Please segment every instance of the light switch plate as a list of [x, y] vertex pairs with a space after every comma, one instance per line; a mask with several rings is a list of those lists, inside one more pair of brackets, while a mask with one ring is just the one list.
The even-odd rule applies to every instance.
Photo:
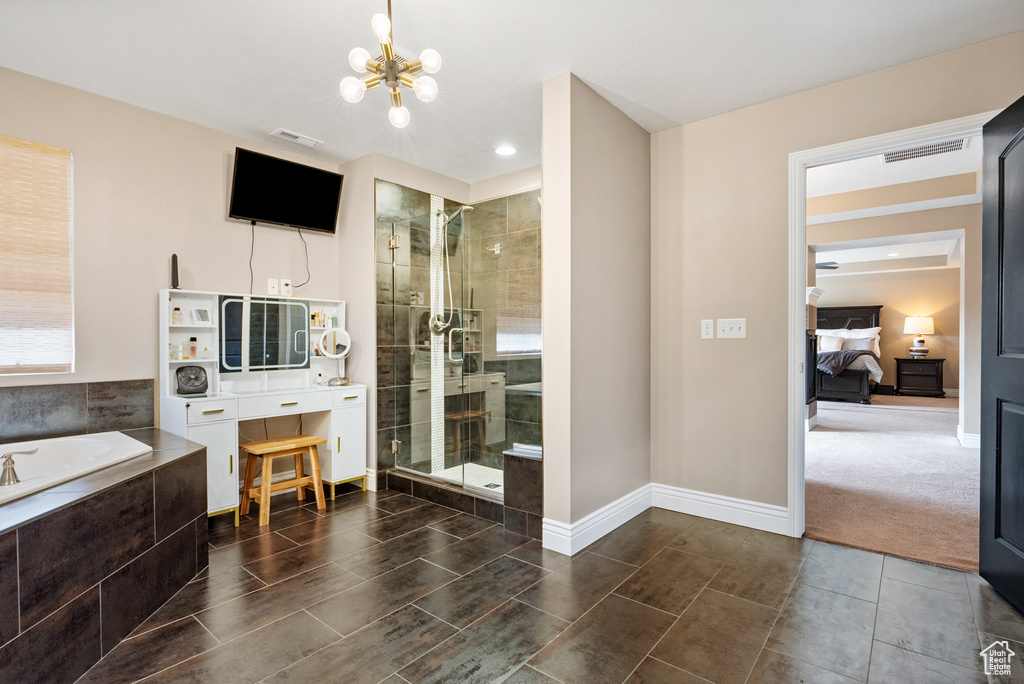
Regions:
[[279, 283], [278, 279], [272, 278], [268, 278], [267, 291], [269, 295], [277, 295], [279, 292]]
[[746, 339], [746, 318], [739, 318], [737, 319], [717, 319], [717, 337], [720, 339]]
[[714, 339], [714, 334], [715, 324], [714, 319], [701, 319], [701, 339]]
[[292, 285], [292, 281], [289, 279], [281, 279], [280, 282], [280, 288], [279, 286], [281, 296], [289, 297], [293, 295]]

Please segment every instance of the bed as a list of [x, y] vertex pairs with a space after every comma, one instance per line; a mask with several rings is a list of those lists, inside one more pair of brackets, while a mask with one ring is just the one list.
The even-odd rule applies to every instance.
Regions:
[[[846, 307], [818, 307], [817, 312], [817, 328], [815, 332], [819, 345], [819, 354], [826, 347], [837, 344], [836, 339], [843, 340], [841, 349], [857, 348], [873, 351], [875, 355], [879, 354], [878, 341], [880, 310], [882, 305]], [[882, 380], [882, 371], [876, 358], [865, 354], [852, 363], [849, 368], [834, 376], [817, 369], [815, 377], [815, 394], [817, 399], [829, 400], [858, 401], [863, 404], [870, 404], [873, 385], [877, 385]]]

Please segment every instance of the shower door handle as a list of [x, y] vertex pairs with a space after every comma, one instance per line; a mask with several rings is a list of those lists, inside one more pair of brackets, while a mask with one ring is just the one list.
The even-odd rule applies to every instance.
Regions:
[[453, 355], [453, 336], [455, 332], [463, 332], [464, 328], [450, 328], [448, 335], [448, 356], [450, 361], [454, 364], [461, 364], [463, 360], [461, 358], [457, 360]]

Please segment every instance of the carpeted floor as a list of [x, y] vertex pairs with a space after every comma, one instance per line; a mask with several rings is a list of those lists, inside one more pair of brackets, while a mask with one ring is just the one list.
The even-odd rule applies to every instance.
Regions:
[[979, 450], [961, 447], [956, 438], [957, 415], [955, 398], [951, 405], [921, 406], [910, 402], [887, 406], [877, 402], [869, 406], [818, 401], [819, 425], [806, 436], [806, 537], [976, 572], [978, 561]]

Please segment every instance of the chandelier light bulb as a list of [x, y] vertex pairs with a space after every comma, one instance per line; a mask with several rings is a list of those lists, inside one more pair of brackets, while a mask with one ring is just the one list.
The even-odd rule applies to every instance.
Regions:
[[417, 79], [413, 90], [418, 99], [425, 102], [431, 102], [438, 96], [438, 86], [435, 80], [429, 76], [422, 76]]
[[423, 72], [430, 74], [436, 73], [440, 70], [442, 62], [439, 53], [435, 50], [428, 48], [421, 53], [420, 58]]
[[350, 67], [358, 73], [366, 73], [368, 70], [365, 63], [370, 59], [370, 54], [367, 50], [357, 47], [350, 51], [348, 59]]
[[392, 107], [389, 111], [388, 117], [391, 123], [397, 128], [403, 128], [409, 124], [411, 117], [408, 109], [404, 106], [400, 107]]
[[343, 98], [350, 103], [357, 103], [362, 100], [367, 88], [365, 83], [361, 79], [351, 76], [343, 79], [340, 84], [340, 91]]
[[391, 29], [391, 21], [385, 14], [379, 13], [373, 16], [371, 20], [371, 27], [374, 32], [382, 43], [389, 43], [391, 39], [390, 37]]

